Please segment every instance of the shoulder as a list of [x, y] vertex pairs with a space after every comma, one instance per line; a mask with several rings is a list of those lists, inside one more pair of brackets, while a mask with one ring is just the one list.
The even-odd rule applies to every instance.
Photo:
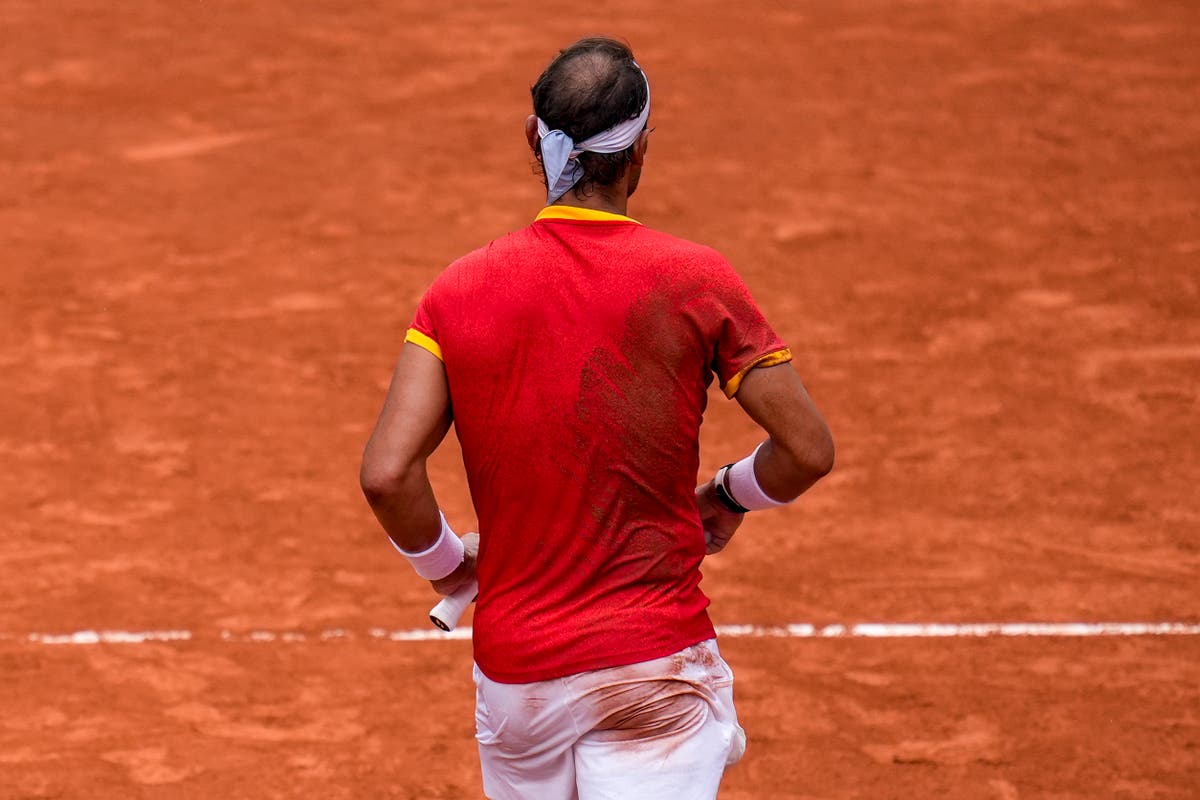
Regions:
[[713, 247], [644, 226], [640, 237], [646, 245], [654, 265], [684, 282], [698, 282], [702, 285], [725, 285], [731, 282], [740, 283], [740, 279], [732, 265], [722, 253]]
[[513, 232], [492, 240], [452, 261], [443, 271], [442, 275], [468, 272], [485, 268], [492, 262], [497, 255], [513, 251], [517, 245], [514, 240], [520, 236], [521, 232]]
[[527, 234], [524, 229], [497, 238], [459, 257], [443, 268], [433, 281], [429, 291], [439, 294], [457, 291], [486, 281], [498, 270], [503, 270], [506, 264], [510, 264], [523, 248]]
[[667, 251], [681, 255], [685, 255], [699, 259], [723, 259], [720, 253], [712, 247], [645, 225], [639, 225], [638, 231], [642, 238], [653, 243]]

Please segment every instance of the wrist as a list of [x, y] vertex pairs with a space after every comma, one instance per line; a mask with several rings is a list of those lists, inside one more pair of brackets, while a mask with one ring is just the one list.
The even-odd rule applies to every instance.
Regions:
[[735, 500], [730, 492], [727, 481], [733, 464], [728, 464], [718, 470], [713, 479], [713, 489], [715, 497], [723, 508], [731, 513], [738, 514], [747, 513], [750, 509], [743, 506]]
[[722, 468], [714, 480], [717, 490], [717, 494], [723, 505], [730, 510], [739, 509], [736, 513], [773, 508], [788, 504], [770, 497], [759, 484], [754, 465], [757, 455], [764, 444], [760, 444], [750, 455], [735, 463]]
[[430, 547], [415, 553], [404, 550], [393, 541], [393, 545], [410, 563], [419, 576], [427, 580], [435, 581], [447, 577], [461, 565], [465, 558], [465, 548], [463, 542], [450, 527], [443, 514], [439, 511], [440, 529], [437, 539]]

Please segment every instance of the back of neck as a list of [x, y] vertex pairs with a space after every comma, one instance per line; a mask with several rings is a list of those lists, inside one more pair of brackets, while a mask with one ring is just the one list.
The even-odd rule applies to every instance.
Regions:
[[628, 196], [622, 181], [612, 186], [593, 186], [589, 192], [585, 194], [579, 192], [577, 188], [573, 188], [551, 205], [564, 205], [585, 208], [623, 215], [627, 215]]

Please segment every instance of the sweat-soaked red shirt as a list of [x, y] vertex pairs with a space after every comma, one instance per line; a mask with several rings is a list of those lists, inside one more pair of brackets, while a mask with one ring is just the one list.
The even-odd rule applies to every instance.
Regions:
[[475, 662], [486, 676], [501, 683], [525, 683], [663, 657], [714, 635], [699, 570], [705, 548], [694, 492], [697, 482], [699, 429], [713, 373], [731, 398], [749, 368], [787, 362], [792, 356], [758, 310], [745, 285], [725, 259], [711, 249], [649, 229], [628, 217], [573, 207], [550, 206], [530, 225], [457, 260], [434, 281], [419, 306], [406, 338], [442, 359], [447, 375], [454, 422], [480, 527], [479, 592], [473, 634]]

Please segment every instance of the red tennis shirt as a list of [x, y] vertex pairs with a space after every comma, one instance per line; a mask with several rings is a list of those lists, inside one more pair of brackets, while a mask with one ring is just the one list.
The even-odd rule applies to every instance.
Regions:
[[758, 310], [745, 285], [725, 259], [711, 249], [649, 229], [629, 217], [573, 207], [550, 206], [530, 225], [457, 260], [436, 279], [421, 301], [406, 338], [443, 359], [454, 420], [480, 528], [479, 595], [474, 618], [474, 655], [481, 672], [499, 683], [526, 683], [659, 658], [713, 636], [699, 567], [706, 551], [695, 498], [699, 430], [713, 373], [731, 398], [749, 368], [787, 362], [792, 356]]

